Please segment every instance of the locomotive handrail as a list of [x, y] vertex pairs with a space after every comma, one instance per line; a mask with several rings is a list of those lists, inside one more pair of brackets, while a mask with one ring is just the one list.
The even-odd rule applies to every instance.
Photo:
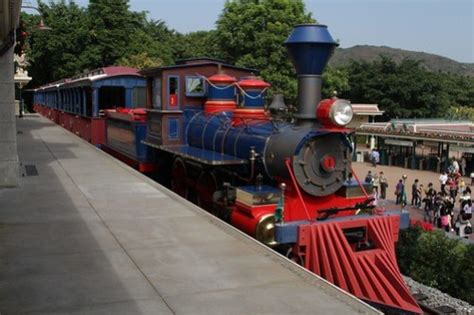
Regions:
[[361, 189], [365, 196], [365, 197], [369, 199], [370, 198], [367, 192], [361, 183], [358, 177], [354, 171], [352, 165], [352, 164], [350, 165], [352, 174], [356, 180], [356, 181]]
[[235, 83], [232, 83], [223, 87], [216, 86], [216, 85], [209, 81], [207, 77], [198, 73], [194, 73], [198, 76], [202, 78], [210, 85], [214, 88], [218, 90], [224, 90], [235, 85]]
[[235, 86], [239, 89], [242, 94], [251, 99], [257, 99], [261, 97], [266, 91], [268, 88], [269, 87], [265, 87], [258, 95], [254, 96], [252, 96], [247, 93], [242, 89], [238, 83], [232, 83], [228, 85], [221, 87], [217, 86], [210, 81], [209, 81], [207, 77], [198, 73], [194, 73], [198, 76], [202, 78], [210, 85], [214, 88], [218, 90], [224, 90], [230, 87]]
[[252, 96], [245, 92], [238, 83], [235, 83], [236, 86], [241, 92], [243, 94], [247, 97], [251, 99], [257, 99], [261, 97], [265, 93], [268, 88], [269, 87], [265, 87], [258, 95], [254, 96]]
[[291, 169], [290, 163], [290, 159], [288, 158], [285, 159], [285, 164], [287, 168], [294, 186], [296, 190], [298, 197], [305, 211], [308, 221], [312, 221], [307, 208], [297, 184], [296, 181], [295, 177]]
[[[202, 148], [205, 148], [205, 135], [207, 128], [211, 123], [212, 119], [217, 118], [219, 121], [220, 125], [218, 129], [218, 130], [222, 127], [224, 127], [230, 124], [230, 119], [223, 117], [222, 112], [214, 112], [216, 113], [211, 113], [211, 118], [206, 120], [205, 124], [201, 125], [203, 126], [203, 128], [201, 140], [202, 144]], [[214, 141], [217, 134], [217, 132], [214, 136], [213, 140], [213, 144], [214, 150], [215, 152], [215, 141]]]
[[189, 130], [189, 129], [192, 124], [191, 124], [194, 119], [199, 116], [201, 112], [198, 112], [194, 114], [189, 121], [186, 127], [185, 134], [185, 139], [186, 143], [188, 143], [187, 138], [188, 138]]

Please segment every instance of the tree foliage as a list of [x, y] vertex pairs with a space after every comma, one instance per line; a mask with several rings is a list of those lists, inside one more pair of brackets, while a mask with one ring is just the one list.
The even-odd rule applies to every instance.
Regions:
[[322, 76], [323, 83], [322, 86], [322, 97], [330, 97], [334, 95], [334, 91], [338, 95], [344, 94], [350, 89], [349, 74], [347, 70], [343, 68], [336, 68], [328, 66]]
[[292, 29], [294, 25], [304, 23], [314, 23], [315, 21], [306, 10], [302, 0], [236, 0], [226, 2], [224, 9], [216, 23], [217, 27], [216, 33], [217, 41], [222, 52], [222, 57], [229, 62], [242, 66], [258, 69], [262, 77], [273, 85], [272, 90], [276, 92], [282, 92], [291, 100], [295, 100], [297, 87], [294, 69], [287, 55], [286, 50], [282, 45]]
[[88, 61], [88, 67], [105, 66], [113, 64], [120, 58], [123, 57], [128, 49], [129, 43], [136, 37], [143, 37], [138, 34], [144, 18], [143, 14], [131, 12], [129, 9], [128, 1], [120, 0], [90, 0], [87, 10], [88, 42], [86, 49], [83, 53]]
[[400, 231], [400, 237], [397, 247], [397, 257], [401, 272], [419, 282], [436, 288], [455, 297], [474, 304], [474, 284], [472, 280], [474, 276], [474, 265], [471, 263], [474, 258], [474, 244], [466, 244], [454, 239], [447, 237], [445, 233], [441, 231], [431, 232], [425, 232], [419, 227], [414, 227]]
[[39, 2], [39, 7], [45, 19], [46, 25], [53, 28], [52, 31], [43, 31], [34, 30], [39, 21], [39, 17], [35, 15], [29, 15], [23, 14], [22, 17], [26, 22], [30, 34], [27, 55], [31, 65], [29, 71], [33, 78], [33, 85], [57, 80], [74, 74], [80, 71], [84, 68], [85, 64], [81, 56], [87, 45], [88, 32], [87, 25], [83, 22], [87, 19], [87, 15], [84, 9], [78, 6], [73, 2], [66, 4], [64, 0], [60, 2], [51, 2], [49, 5]]
[[68, 77], [83, 71], [116, 64], [122, 64], [140, 67], [154, 66], [173, 63], [178, 50], [174, 43], [179, 34], [168, 28], [163, 21], [147, 20], [145, 12], [131, 12], [127, 0], [91, 0], [87, 8], [83, 8], [71, 1], [62, 0], [58, 2], [51, 1], [47, 4], [40, 1], [39, 8], [47, 25], [53, 29], [47, 32], [42, 32], [35, 30], [40, 18], [36, 15], [22, 14], [22, 20], [27, 24], [29, 35], [29, 46], [27, 54], [30, 63], [29, 72], [33, 77], [32, 86], [36, 86]]
[[380, 58], [371, 63], [358, 61], [352, 61], [348, 67], [350, 89], [343, 95], [355, 102], [370, 103], [378, 103], [389, 117], [411, 118], [444, 117], [451, 115], [450, 106], [467, 105], [474, 106], [474, 88], [472, 79], [443, 73], [432, 72], [425, 69], [420, 61], [406, 59], [397, 64], [390, 57], [380, 56]]

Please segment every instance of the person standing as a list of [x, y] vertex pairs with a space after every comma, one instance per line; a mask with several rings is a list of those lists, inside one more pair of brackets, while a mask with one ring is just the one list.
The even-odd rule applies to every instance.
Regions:
[[379, 174], [380, 193], [380, 197], [381, 199], [385, 199], [386, 197], [386, 190], [388, 186], [388, 182], [387, 179], [384, 174], [382, 170]]
[[461, 196], [463, 195], [465, 190], [466, 190], [466, 184], [463, 178], [462, 177], [459, 179], [458, 186], [458, 191]]
[[462, 215], [460, 213], [457, 218], [457, 220], [455, 224], [456, 230], [457, 235], [462, 238], [468, 238], [469, 234], [465, 233], [466, 232], [466, 228], [470, 228], [472, 232], [472, 226], [469, 220], [464, 219]]
[[448, 216], [449, 221], [450, 231], [453, 231], [454, 221], [454, 205], [455, 199], [454, 199], [451, 197], [447, 197], [445, 201], [446, 208], [446, 212]]
[[433, 184], [430, 182], [427, 187], [425, 191], [425, 195], [424, 216], [424, 220], [432, 224], [433, 223], [434, 205], [434, 201], [436, 194], [436, 193], [433, 188]]
[[465, 156], [463, 155], [461, 159], [461, 174], [462, 176], [466, 176], [466, 170], [467, 162]]
[[373, 176], [371, 171], [369, 170], [365, 178], [364, 182], [367, 184], [373, 184]]
[[441, 186], [440, 190], [443, 195], [446, 194], [445, 188], [448, 178], [447, 174], [444, 170], [439, 177], [440, 186]]
[[448, 188], [449, 192], [449, 196], [455, 199], [457, 195], [457, 185], [455, 179], [451, 176], [449, 176], [446, 184]]
[[449, 215], [447, 209], [445, 205], [442, 205], [440, 208], [440, 224], [438, 227], [443, 229], [447, 232], [449, 232], [451, 228], [450, 223]]
[[468, 199], [461, 212], [461, 216], [462, 215], [464, 220], [471, 220], [472, 216], [472, 212], [473, 208], [472, 200], [470, 199]]
[[404, 200], [405, 191], [405, 187], [404, 183], [402, 179], [401, 178], [396, 186], [395, 194], [396, 196], [396, 204], [403, 204]]
[[424, 185], [422, 184], [420, 184], [419, 187], [419, 195], [420, 199], [419, 204], [419, 209], [422, 209], [423, 207], [424, 197], [423, 195], [425, 191], [424, 189]]
[[460, 169], [460, 167], [459, 163], [456, 158], [453, 158], [453, 162], [452, 163], [454, 172], [457, 173], [459, 173]]
[[373, 177], [373, 192], [375, 195], [376, 199], [379, 199], [379, 195], [380, 179], [376, 172]]
[[373, 166], [376, 167], [377, 163], [378, 164], [380, 160], [380, 155], [376, 148], [374, 148], [371, 153], [371, 161]]
[[421, 202], [419, 186], [418, 187], [419, 180], [417, 179], [415, 179], [412, 185], [412, 194], [411, 205], [416, 207], [420, 207]]

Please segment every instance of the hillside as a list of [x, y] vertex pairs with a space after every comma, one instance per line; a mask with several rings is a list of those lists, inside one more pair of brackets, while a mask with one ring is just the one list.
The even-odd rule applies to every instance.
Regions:
[[347, 64], [351, 60], [360, 60], [371, 61], [375, 59], [381, 54], [389, 56], [396, 61], [400, 61], [406, 58], [423, 61], [425, 66], [428, 70], [448, 72], [455, 74], [466, 75], [474, 77], [474, 63], [462, 63], [448, 58], [433, 54], [392, 48], [383, 46], [358, 45], [348, 48], [341, 48], [337, 49], [330, 62], [331, 65], [336, 66]]

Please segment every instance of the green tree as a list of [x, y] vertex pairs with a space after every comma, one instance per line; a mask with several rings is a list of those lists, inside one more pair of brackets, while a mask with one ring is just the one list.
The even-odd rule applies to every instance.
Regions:
[[137, 32], [143, 25], [145, 18], [145, 13], [130, 12], [129, 7], [128, 0], [90, 0], [87, 11], [88, 15], [87, 23], [89, 31], [89, 40], [86, 49], [82, 55], [87, 62], [87, 68], [93, 68], [113, 65], [119, 59], [127, 54], [130, 43], [137, 34]]
[[290, 33], [294, 25], [304, 23], [314, 23], [315, 21], [306, 10], [302, 0], [234, 0], [226, 2], [224, 9], [216, 23], [217, 27], [216, 34], [218, 44], [222, 52], [222, 56], [226, 61], [242, 66], [258, 69], [262, 77], [272, 84], [272, 92], [282, 92], [292, 101], [296, 98], [297, 84], [294, 69], [282, 44]]
[[87, 16], [85, 10], [78, 6], [72, 1], [67, 4], [64, 0], [59, 2], [51, 2], [47, 5], [40, 1], [39, 8], [44, 18], [46, 25], [52, 27], [52, 30], [43, 32], [36, 29], [39, 20], [39, 16], [35, 15], [22, 14], [22, 18], [25, 22], [28, 28], [29, 38], [28, 43], [27, 56], [30, 63], [29, 72], [33, 78], [31, 85], [35, 86], [49, 82], [55, 81], [65, 77], [71, 76], [81, 71], [84, 67], [84, 61], [80, 56], [86, 47], [88, 33], [86, 24]]
[[460, 298], [468, 302], [472, 305], [474, 305], [474, 282], [472, 281], [474, 278], [474, 263], [473, 265], [474, 257], [474, 244], [469, 244], [466, 248], [464, 255], [459, 265], [459, 276], [460, 282], [459, 287], [462, 288], [458, 293]]
[[421, 61], [417, 61], [405, 59], [398, 64], [388, 57], [380, 55], [380, 58], [371, 63], [365, 62], [352, 61], [347, 68], [351, 89], [344, 95], [354, 102], [373, 103], [378, 103], [381, 109], [386, 111], [389, 116], [393, 118], [397, 117], [410, 118], [443, 117], [448, 111], [450, 105], [454, 103], [446, 84], [445, 75], [432, 72], [424, 69]]
[[34, 15], [22, 14], [22, 18], [27, 26], [29, 34], [27, 56], [30, 63], [29, 70], [33, 77], [32, 86], [36, 86], [68, 77], [87, 70], [123, 63], [132, 66], [143, 67], [174, 63], [178, 45], [175, 39], [182, 35], [168, 28], [163, 21], [147, 20], [145, 13], [130, 12], [127, 0], [92, 0], [88, 8], [84, 9], [78, 6], [72, 1], [68, 3], [64, 1], [38, 4], [47, 25], [54, 29], [48, 32], [35, 31], [40, 16]]
[[474, 303], [474, 284], [472, 280], [474, 276], [474, 266], [472, 262], [474, 258], [474, 245], [462, 243], [461, 241], [449, 237], [442, 231], [428, 232], [424, 232], [421, 227], [416, 226], [400, 231], [400, 237], [396, 247], [398, 264], [402, 273], [421, 283], [434, 287], [450, 295], [463, 300], [472, 304]]
[[155, 20], [147, 21], [144, 17], [141, 23], [132, 33], [128, 42], [125, 47], [120, 59], [115, 61], [116, 64], [121, 64], [132, 59], [136, 61], [141, 58], [143, 59], [142, 65], [149, 64], [172, 64], [174, 61], [174, 48], [169, 43], [173, 42], [173, 38], [177, 36], [174, 31], [170, 30], [163, 21]]
[[464, 106], [460, 106], [458, 107], [454, 106], [450, 108], [450, 112], [453, 113], [452, 119], [469, 120], [474, 121], [474, 106], [472, 107]]
[[183, 35], [179, 35], [174, 38], [175, 44], [175, 58], [180, 59], [202, 57], [219, 58], [223, 58], [218, 42], [218, 40], [215, 29], [210, 31], [201, 31], [191, 32]]
[[142, 52], [144, 53], [139, 53], [134, 55], [130, 55], [126, 57], [122, 57], [118, 62], [117, 64], [124, 66], [127, 66], [139, 69], [143, 69], [147, 68], [158, 67], [162, 65], [163, 61], [159, 58], [150, 57], [146, 52]]
[[412, 258], [411, 271], [411, 275], [415, 280], [437, 288], [444, 292], [450, 293], [455, 292], [460, 289], [458, 279], [454, 275], [458, 274], [459, 263], [463, 258], [465, 247], [462, 243], [454, 239], [448, 238], [442, 230], [430, 233], [423, 233], [418, 240], [417, 253]]
[[323, 98], [331, 97], [335, 91], [338, 95], [343, 94], [350, 89], [349, 79], [349, 75], [346, 69], [342, 68], [336, 68], [328, 66], [322, 76], [323, 81], [322, 86], [322, 94]]
[[415, 226], [408, 229], [400, 231], [399, 241], [398, 241], [396, 249], [396, 254], [399, 267], [402, 273], [406, 275], [411, 275], [412, 265], [413, 260], [418, 250], [418, 240], [423, 232], [422, 228], [418, 226]]

